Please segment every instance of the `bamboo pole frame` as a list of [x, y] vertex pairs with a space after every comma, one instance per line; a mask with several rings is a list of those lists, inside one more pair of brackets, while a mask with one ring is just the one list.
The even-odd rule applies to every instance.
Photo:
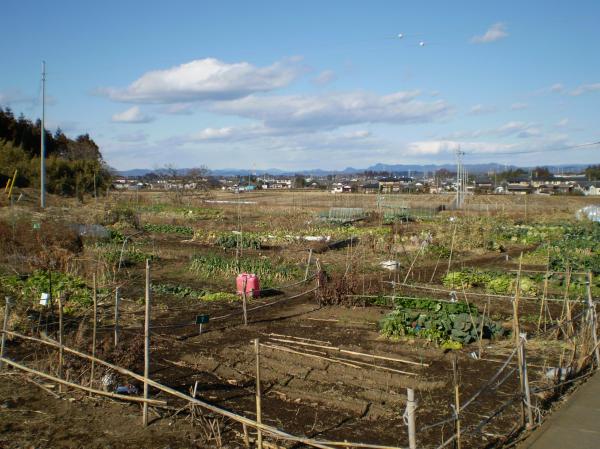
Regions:
[[[235, 421], [253, 428], [260, 428], [263, 432], [285, 440], [306, 444], [315, 447], [323, 449], [331, 449], [335, 447], [349, 447], [369, 449], [404, 449], [396, 446], [391, 446], [362, 443], [316, 440], [304, 437], [292, 435], [274, 427], [264, 424], [260, 424], [253, 420], [243, 416], [192, 397], [172, 388], [159, 383], [153, 380], [126, 369], [81, 352], [69, 347], [65, 346], [63, 350], [88, 360], [93, 360], [97, 363], [129, 377], [142, 382], [147, 381], [149, 385], [172, 396], [188, 401], [205, 409], [231, 419]], [[36, 342], [59, 349], [58, 343], [50, 339], [44, 340], [38, 338], [26, 336], [12, 331], [5, 331], [6, 335], [11, 335], [15, 337]], [[119, 399], [125, 397], [121, 395], [117, 395]], [[75, 389], [82, 386], [75, 384]]]
[[158, 406], [167, 404], [167, 401], [143, 398], [134, 396], [129, 396], [107, 392], [67, 381], [65, 380], [31, 368], [13, 361], [7, 358], [1, 358], [2, 362], [14, 367], [22, 371], [42, 377], [57, 383], [94, 394], [120, 400], [134, 402], [156, 405]]

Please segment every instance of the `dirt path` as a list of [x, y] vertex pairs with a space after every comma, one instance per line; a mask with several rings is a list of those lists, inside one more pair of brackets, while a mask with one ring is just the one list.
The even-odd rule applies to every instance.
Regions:
[[600, 445], [600, 376], [596, 374], [583, 385], [543, 423], [541, 427], [532, 434], [526, 441], [519, 445], [517, 449], [597, 449]]

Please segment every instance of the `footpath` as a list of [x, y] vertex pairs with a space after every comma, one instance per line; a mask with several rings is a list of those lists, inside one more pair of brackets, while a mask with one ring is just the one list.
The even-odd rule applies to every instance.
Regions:
[[529, 438], [517, 446], [520, 449], [600, 449], [600, 372], [596, 372], [593, 376], [562, 404], [559, 409], [552, 413], [540, 428], [536, 429]]

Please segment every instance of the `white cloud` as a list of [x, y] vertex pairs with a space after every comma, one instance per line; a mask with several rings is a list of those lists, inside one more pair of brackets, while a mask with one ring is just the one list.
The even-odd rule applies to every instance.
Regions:
[[556, 83], [549, 87], [549, 91], [555, 93], [559, 93], [563, 91], [564, 87], [561, 83]]
[[114, 114], [112, 117], [112, 121], [118, 123], [147, 123], [153, 120], [153, 118], [143, 113], [138, 106], [134, 106], [119, 113]]
[[523, 110], [528, 108], [530, 106], [526, 103], [522, 103], [518, 102], [517, 103], [513, 103], [511, 106], [511, 110]]
[[555, 126], [561, 128], [562, 128], [566, 127], [569, 123], [569, 119], [568, 118], [564, 118], [557, 122]]
[[526, 138], [538, 136], [542, 133], [534, 124], [517, 121], [512, 121], [505, 124], [494, 130], [492, 130], [488, 133], [497, 135], [501, 137], [516, 136], [520, 138]]
[[600, 83], [594, 83], [590, 84], [587, 84], [579, 86], [570, 92], [569, 93], [570, 95], [575, 96], [579, 96], [586, 93], [595, 92], [600, 91]]
[[446, 154], [452, 154], [459, 148], [467, 153], [471, 152], [484, 153], [491, 153], [503, 151], [515, 147], [511, 144], [502, 144], [494, 142], [478, 142], [447, 140], [432, 140], [428, 141], [420, 141], [412, 142], [407, 145], [406, 153], [410, 155], [415, 155], [428, 156]]
[[382, 123], [401, 124], [430, 122], [445, 117], [451, 110], [450, 106], [444, 101], [423, 102], [416, 99], [419, 95], [419, 91], [398, 92], [382, 96], [368, 92], [357, 91], [344, 93], [331, 93], [318, 96], [302, 95], [276, 96], [251, 96], [241, 99], [213, 104], [212, 110], [216, 112], [230, 114], [262, 121], [266, 127], [286, 129], [295, 128], [332, 129], [342, 126], [363, 123]]
[[323, 86], [329, 84], [338, 78], [333, 70], [324, 70], [314, 78], [313, 77], [312, 83], [319, 86]]
[[293, 58], [278, 62], [266, 67], [256, 67], [247, 62], [241, 62], [229, 64], [213, 58], [206, 58], [193, 61], [163, 70], [149, 71], [125, 88], [109, 88], [99, 89], [98, 93], [103, 94], [116, 101], [136, 103], [155, 103], [159, 104], [182, 103], [211, 100], [223, 100], [239, 98], [258, 92], [265, 92], [286, 86], [292, 82], [302, 70], [298, 65], [298, 58]]
[[371, 136], [371, 132], [367, 130], [359, 130], [348, 133], [347, 132], [344, 136], [351, 139], [363, 139]]
[[506, 26], [503, 22], [499, 22], [492, 25], [483, 35], [477, 36], [472, 37], [471, 42], [473, 43], [482, 44], [494, 42], [509, 36], [506, 30]]
[[221, 140], [232, 137], [234, 134], [234, 128], [230, 127], [223, 127], [221, 128], [206, 128], [198, 133], [193, 135], [192, 138], [194, 140]]
[[497, 108], [494, 106], [480, 104], [476, 104], [470, 108], [469, 113], [471, 115], [480, 115], [493, 113], [497, 111]]

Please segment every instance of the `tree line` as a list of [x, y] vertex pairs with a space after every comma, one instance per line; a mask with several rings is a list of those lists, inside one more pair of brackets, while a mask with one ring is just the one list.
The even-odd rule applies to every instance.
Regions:
[[[82, 134], [73, 139], [67, 136], [58, 128], [54, 134], [45, 129], [47, 188], [48, 192], [63, 195], [76, 196], [82, 199], [84, 194], [103, 191], [110, 185], [111, 177], [108, 167], [104, 161], [98, 146], [88, 134]], [[0, 182], [4, 183], [17, 170], [16, 187], [35, 187], [39, 185], [41, 137], [41, 123], [39, 119], [33, 122], [22, 115], [16, 118], [10, 108], [0, 108]]]

